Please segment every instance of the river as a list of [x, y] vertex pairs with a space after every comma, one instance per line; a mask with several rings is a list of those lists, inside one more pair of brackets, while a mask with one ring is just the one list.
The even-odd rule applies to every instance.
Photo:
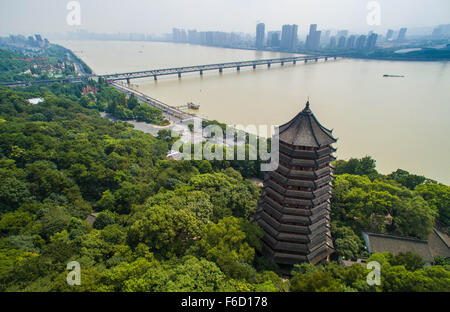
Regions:
[[[304, 107], [307, 97], [311, 99], [311, 108], [317, 118], [325, 127], [334, 129], [334, 135], [338, 138], [336, 155], [340, 159], [370, 155], [377, 161], [377, 169], [382, 173], [389, 173], [399, 168], [434, 179], [450, 185], [450, 141], [447, 137], [450, 133], [450, 68], [448, 62], [408, 62], [346, 59], [328, 61], [279, 65], [261, 66], [256, 69], [244, 68], [239, 72], [234, 69], [225, 69], [221, 75], [217, 71], [205, 72], [202, 78], [198, 73], [184, 74], [180, 80], [176, 75], [159, 77], [156, 82], [151, 79], [131, 80], [133, 88], [173, 106], [183, 105], [190, 101], [200, 105], [199, 115], [231, 124], [277, 125], [287, 122]], [[171, 67], [289, 56], [293, 54], [219, 48], [173, 43], [110, 41], [55, 41], [70, 49], [83, 60], [98, 74], [126, 72]], [[403, 75], [404, 77], [383, 78], [384, 74]]]

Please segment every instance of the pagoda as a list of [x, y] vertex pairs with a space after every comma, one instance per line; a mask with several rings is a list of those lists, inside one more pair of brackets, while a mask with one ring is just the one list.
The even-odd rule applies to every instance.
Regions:
[[279, 165], [276, 170], [267, 172], [264, 179], [264, 185], [255, 215], [255, 219], [265, 232], [262, 241], [262, 254], [281, 265], [291, 265], [301, 262], [307, 262], [315, 264], [328, 260], [330, 254], [334, 252], [330, 229], [330, 202], [333, 176], [331, 162], [336, 158], [331, 154], [337, 150], [331, 146], [337, 141], [332, 135], [332, 131], [322, 126], [315, 117], [310, 108], [309, 99], [306, 107], [289, 122], [279, 127]]

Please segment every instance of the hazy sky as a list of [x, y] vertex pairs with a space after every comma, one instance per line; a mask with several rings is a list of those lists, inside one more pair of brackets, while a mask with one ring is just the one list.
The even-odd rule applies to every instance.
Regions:
[[388, 28], [398, 29], [403, 26], [414, 27], [434, 26], [438, 24], [450, 23], [450, 0], [378, 0], [381, 9], [380, 26], [368, 26], [366, 18], [369, 11], [366, 6], [370, 0], [78, 0], [81, 8], [81, 26], [69, 26], [65, 20], [69, 12], [66, 7], [70, 0], [0, 0], [0, 33], [3, 35], [20, 33], [24, 34], [73, 31], [79, 29], [95, 32], [139, 32], [156, 34], [170, 32], [173, 27], [207, 30], [238, 31], [254, 33], [256, 22], [266, 22], [266, 30], [280, 29], [283, 24], [294, 23], [299, 25], [300, 33], [305, 33], [309, 24], [318, 23], [318, 29], [348, 29], [357, 32], [371, 30], [383, 32]]

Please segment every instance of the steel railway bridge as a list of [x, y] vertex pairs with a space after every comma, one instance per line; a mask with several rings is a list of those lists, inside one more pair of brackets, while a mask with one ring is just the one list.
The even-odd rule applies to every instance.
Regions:
[[156, 81], [158, 76], [177, 74], [180, 79], [183, 73], [199, 72], [202, 76], [204, 71], [213, 70], [218, 70], [221, 74], [225, 68], [236, 68], [237, 72], [242, 67], [253, 67], [254, 69], [259, 65], [267, 65], [268, 68], [273, 64], [281, 64], [282, 67], [286, 63], [291, 63], [296, 64], [296, 62], [302, 61], [306, 63], [309, 61], [317, 61], [323, 58], [326, 62], [330, 58], [336, 59], [338, 56], [327, 56], [315, 55], [313, 56], [301, 56], [281, 58], [265, 59], [246, 61], [233, 62], [201, 65], [179, 67], [162, 69], [158, 69], [132, 72], [101, 75], [99, 77], [111, 82], [121, 80], [126, 80], [129, 84], [131, 79], [153, 77]]

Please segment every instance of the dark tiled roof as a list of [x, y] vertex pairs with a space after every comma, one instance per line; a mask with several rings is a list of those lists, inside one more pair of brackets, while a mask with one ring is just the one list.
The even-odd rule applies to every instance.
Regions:
[[401, 252], [411, 252], [416, 254], [422, 257], [425, 262], [433, 262], [433, 257], [429, 245], [427, 241], [411, 238], [395, 236], [383, 234], [379, 234], [363, 232], [363, 236], [367, 246], [370, 253], [379, 253], [390, 252], [394, 254], [397, 254]]
[[99, 213], [92, 213], [84, 220], [88, 223], [92, 225], [94, 221], [98, 214]]
[[289, 122], [279, 127], [279, 136], [280, 140], [288, 144], [299, 146], [314, 147], [319, 147], [328, 145], [336, 142], [337, 141], [332, 135], [332, 131], [324, 127], [319, 123], [310, 109], [308, 100], [304, 109]]
[[450, 240], [449, 236], [435, 228], [428, 238], [428, 243], [433, 257], [438, 256], [448, 258], [446, 257], [450, 257]]

